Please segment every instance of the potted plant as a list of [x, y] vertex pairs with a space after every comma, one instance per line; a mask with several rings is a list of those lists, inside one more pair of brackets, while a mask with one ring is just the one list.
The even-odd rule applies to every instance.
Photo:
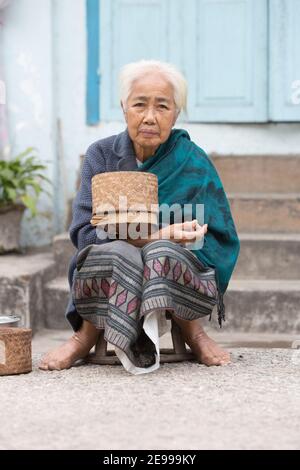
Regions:
[[20, 244], [21, 220], [25, 209], [28, 208], [32, 217], [37, 216], [37, 209], [36, 204], [40, 193], [43, 191], [49, 194], [41, 184], [45, 181], [50, 183], [50, 180], [42, 173], [47, 167], [41, 163], [35, 154], [35, 149], [30, 147], [12, 159], [8, 160], [0, 160], [0, 253], [16, 250], [19, 250]]

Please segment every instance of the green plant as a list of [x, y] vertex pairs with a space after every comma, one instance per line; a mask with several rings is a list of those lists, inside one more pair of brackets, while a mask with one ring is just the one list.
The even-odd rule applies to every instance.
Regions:
[[0, 207], [20, 204], [23, 203], [29, 210], [32, 216], [37, 215], [37, 208], [36, 206], [38, 198], [41, 192], [49, 193], [42, 185], [43, 181], [47, 182], [51, 184], [50, 180], [40, 172], [46, 170], [47, 167], [41, 163], [35, 153], [37, 151], [32, 147], [30, 147], [9, 161], [4, 160], [0, 160]]

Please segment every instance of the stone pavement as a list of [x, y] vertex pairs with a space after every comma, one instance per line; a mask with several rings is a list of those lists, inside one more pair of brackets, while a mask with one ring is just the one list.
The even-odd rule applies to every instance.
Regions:
[[[185, 449], [300, 449], [300, 350], [290, 348], [291, 342], [297, 338], [291, 335], [240, 334], [214, 333], [220, 343], [228, 346], [232, 354], [232, 363], [225, 367], [208, 367], [192, 362], [161, 365], [160, 369], [153, 373], [137, 376], [130, 375], [120, 366], [79, 365], [66, 371], [43, 372], [37, 369], [37, 363], [42, 353], [69, 337], [70, 331], [42, 330], [33, 339], [33, 373], [16, 376], [0, 377], [1, 422], [0, 449]], [[167, 334], [161, 340], [161, 347], [168, 347], [169, 338]]]

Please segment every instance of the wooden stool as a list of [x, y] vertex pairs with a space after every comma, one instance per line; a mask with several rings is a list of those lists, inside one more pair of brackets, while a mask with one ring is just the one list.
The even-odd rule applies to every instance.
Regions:
[[[166, 312], [166, 318], [171, 320], [171, 334], [173, 345], [173, 349], [168, 349], [166, 348], [160, 349], [160, 363], [173, 362], [178, 362], [190, 360], [195, 360], [195, 356], [190, 349], [186, 350], [186, 346], [181, 334], [180, 328], [174, 320], [169, 312]], [[107, 351], [107, 342], [104, 338], [104, 329], [101, 329], [99, 335], [95, 348], [95, 352], [88, 355], [85, 361], [93, 364], [110, 365], [120, 365], [121, 363], [114, 351]]]

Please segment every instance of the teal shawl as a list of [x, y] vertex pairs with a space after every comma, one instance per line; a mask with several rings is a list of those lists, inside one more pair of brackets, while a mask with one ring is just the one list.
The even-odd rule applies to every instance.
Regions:
[[[186, 204], [192, 204], [192, 213], [188, 220], [196, 219], [196, 204], [204, 204], [204, 223], [208, 223], [208, 229], [202, 249], [193, 250], [193, 252], [204, 265], [215, 268], [219, 291], [222, 295], [226, 290], [239, 254], [239, 241], [231, 213], [229, 204], [220, 179], [214, 166], [204, 151], [190, 140], [190, 136], [185, 130], [173, 129], [167, 141], [159, 146], [155, 154], [148, 158], [137, 170], [153, 173], [158, 176], [158, 189], [159, 205], [164, 203], [170, 205], [178, 203], [182, 206]], [[160, 211], [160, 224], [163, 216]]]

